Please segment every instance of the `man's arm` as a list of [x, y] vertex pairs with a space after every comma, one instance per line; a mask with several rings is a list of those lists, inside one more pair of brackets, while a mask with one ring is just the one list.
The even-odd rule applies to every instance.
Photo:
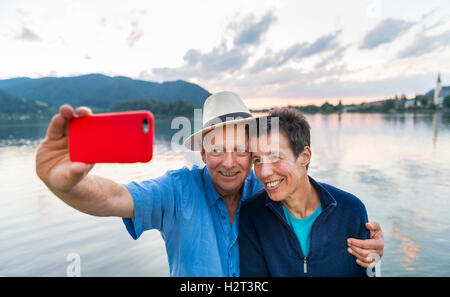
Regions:
[[367, 269], [376, 259], [375, 259], [369, 255], [377, 254], [380, 260], [382, 256], [384, 248], [384, 240], [383, 233], [380, 226], [378, 222], [368, 222], [365, 226], [370, 232], [370, 239], [363, 240], [352, 238], [347, 239], [348, 248], [348, 252], [357, 258], [356, 261], [359, 265]]
[[[64, 202], [74, 208], [80, 211], [91, 215], [100, 216], [115, 216], [127, 218], [133, 218], [134, 214], [134, 206], [132, 197], [126, 187], [108, 179], [93, 175], [88, 175], [89, 171], [93, 168], [94, 164], [89, 164], [70, 161], [68, 145], [69, 129], [69, 122], [75, 115], [72, 107], [68, 105], [64, 105], [60, 107], [60, 112], [53, 117], [48, 127], [46, 137], [42, 142], [39, 147], [36, 154], [36, 172], [38, 176], [52, 192]], [[85, 107], [81, 107], [76, 110], [78, 116], [84, 116], [92, 114], [91, 110]]]

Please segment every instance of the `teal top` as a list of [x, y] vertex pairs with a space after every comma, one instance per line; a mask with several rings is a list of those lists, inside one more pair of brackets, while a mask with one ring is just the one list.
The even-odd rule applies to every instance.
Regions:
[[296, 218], [282, 205], [283, 210], [287, 220], [297, 237], [298, 241], [299, 241], [302, 252], [305, 257], [308, 255], [310, 246], [310, 236], [311, 228], [313, 224], [316, 219], [322, 211], [321, 203], [317, 208], [311, 215], [306, 218]]

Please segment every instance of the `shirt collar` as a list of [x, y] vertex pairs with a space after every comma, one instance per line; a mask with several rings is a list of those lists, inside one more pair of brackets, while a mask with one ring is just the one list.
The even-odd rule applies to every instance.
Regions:
[[[207, 166], [204, 166], [202, 176], [203, 174], [203, 181], [205, 185], [206, 190], [207, 202], [209, 207], [216, 203], [217, 200], [222, 197], [217, 193], [217, 192], [210, 177], [210, 175], [208, 171]], [[253, 170], [252, 170], [250, 175], [248, 176], [244, 182], [243, 187], [242, 194], [240, 202], [244, 201], [248, 198], [249, 198], [252, 193], [251, 191], [250, 180], [252, 178]]]

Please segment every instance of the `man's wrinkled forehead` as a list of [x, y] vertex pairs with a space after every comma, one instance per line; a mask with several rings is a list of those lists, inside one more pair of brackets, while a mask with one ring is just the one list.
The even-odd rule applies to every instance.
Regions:
[[203, 147], [206, 149], [212, 146], [218, 147], [216, 146], [226, 147], [232, 149], [236, 147], [240, 147], [248, 145], [248, 136], [245, 130], [245, 126], [241, 125], [223, 125], [212, 130], [208, 132], [203, 135]]

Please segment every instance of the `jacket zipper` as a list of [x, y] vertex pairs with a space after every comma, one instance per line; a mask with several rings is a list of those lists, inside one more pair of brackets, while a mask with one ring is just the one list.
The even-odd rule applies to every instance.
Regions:
[[[307, 256], [303, 255], [300, 245], [296, 236], [291, 226], [287, 223], [286, 219], [281, 216], [273, 207], [271, 204], [271, 208], [274, 213], [280, 218], [282, 222], [288, 229], [291, 234], [296, 240], [297, 244], [301, 254], [304, 256], [303, 261], [303, 268], [304, 274], [307, 274]], [[322, 209], [322, 213], [318, 216], [314, 222], [311, 227], [310, 240], [310, 249], [308, 257], [311, 253], [312, 243], [312, 233], [313, 229], [320, 217], [324, 218], [324, 213], [328, 212], [328, 211], [331, 207], [331, 205], [329, 205], [324, 209]]]

